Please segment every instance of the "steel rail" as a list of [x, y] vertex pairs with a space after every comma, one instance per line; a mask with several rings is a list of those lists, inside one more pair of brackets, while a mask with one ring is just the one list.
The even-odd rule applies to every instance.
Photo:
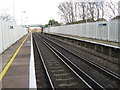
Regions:
[[102, 66], [101, 66], [94, 62], [93, 61], [81, 56], [79, 56], [67, 49], [53, 41], [46, 37], [42, 36], [40, 37], [42, 37], [57, 45], [58, 46], [63, 49], [77, 57], [85, 61], [85, 62], [99, 70], [109, 76], [113, 79], [118, 81], [119, 83], [120, 81], [120, 75], [117, 74], [107, 69]]
[[82, 70], [78, 67], [66, 57], [56, 49], [47, 42], [48, 41], [43, 40], [43, 43], [46, 43], [44, 44], [52, 50], [50, 51], [52, 51], [57, 54], [58, 57], [59, 55], [59, 59], [60, 57], [62, 61], [75, 73], [85, 84], [93, 90], [99, 89], [104, 90], [105, 90], [105, 88], [93, 79]]
[[39, 55], [41, 59], [43, 65], [48, 78], [49, 82], [51, 86], [52, 90], [56, 90], [55, 89], [54, 85], [49, 74], [46, 66], [43, 58], [40, 50], [37, 42], [35, 39], [35, 36], [33, 36], [35, 43], [37, 47], [38, 53], [39, 51]]
[[[90, 89], [87, 90], [91, 89], [89, 90], [95, 90], [97, 88], [100, 88], [95, 85], [96, 88], [94, 88], [89, 85], [80, 75], [76, 73], [76, 71], [69, 66], [63, 59], [64, 58], [61, 58], [59, 54], [55, 52], [53, 48], [50, 47], [52, 46], [50, 46], [46, 43], [47, 42], [43, 40], [42, 43], [43, 41], [44, 45], [45, 45], [49, 48], [47, 49], [50, 49], [54, 54], [55, 55], [68, 67], [75, 75], [76, 76]], [[39, 37], [39, 36], [38, 35], [38, 37]], [[44, 63], [44, 65], [45, 65], [45, 64]], [[47, 70], [47, 67], [46, 68]], [[49, 74], [49, 76], [50, 76], [50, 75]], [[55, 86], [54, 85], [54, 87], [55, 87]], [[102, 88], [102, 90], [103, 90], [103, 89]]]

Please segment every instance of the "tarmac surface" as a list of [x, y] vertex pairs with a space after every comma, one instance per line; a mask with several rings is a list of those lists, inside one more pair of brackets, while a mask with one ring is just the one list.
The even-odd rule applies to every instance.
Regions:
[[[21, 48], [17, 55], [10, 66], [6, 73], [2, 79], [2, 88], [29, 88], [29, 66], [30, 58], [30, 54], [31, 40], [30, 35], [29, 33], [28, 37], [24, 43], [21, 47]], [[9, 62], [10, 60], [14, 55], [18, 49], [19, 46], [20, 48], [21, 43], [24, 41], [27, 36], [26, 34], [25, 36], [18, 41], [9, 48], [3, 53], [2, 54], [0, 57], [2, 60], [2, 70], [4, 69]]]

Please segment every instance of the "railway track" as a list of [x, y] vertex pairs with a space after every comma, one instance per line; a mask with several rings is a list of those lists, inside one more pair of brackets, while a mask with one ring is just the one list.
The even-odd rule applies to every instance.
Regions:
[[90, 59], [86, 59], [86, 58], [78, 55], [73, 52], [72, 52], [66, 48], [64, 47], [52, 40], [44, 37], [45, 39], [49, 40], [53, 43], [57, 45], [68, 52], [74, 55], [75, 56], [80, 57], [78, 58], [82, 59], [90, 65], [91, 65], [102, 71], [111, 76], [111, 78], [118, 80], [120, 80], [120, 75], [119, 75], [116, 73], [107, 69], [107, 68], [102, 67], [104, 66], [99, 65], [91, 60]]
[[[83, 88], [93, 90], [99, 89], [104, 90], [104, 88], [94, 80], [91, 78], [85, 73], [74, 64], [67, 58], [59, 52], [49, 44], [36, 34], [34, 34], [33, 37], [34, 37], [34, 41], [36, 45], [41, 59], [46, 72], [46, 74], [49, 80], [50, 85], [53, 90], [57, 88], [79, 88], [77, 89]], [[47, 53], [43, 52], [46, 51]], [[43, 48], [40, 48], [41, 47]]]
[[[108, 61], [106, 62], [111, 62], [111, 63], [116, 65], [120, 65], [120, 63], [118, 63], [119, 61], [119, 57], [116, 58], [112, 57], [108, 57], [105, 53], [104, 55], [99, 53], [96, 53], [86, 48], [83, 48], [83, 47], [79, 45], [77, 41], [72, 42], [68, 41], [63, 37], [64, 38], [60, 38], [56, 36], [52, 36], [51, 34], [46, 34], [45, 32], [44, 36], [47, 37], [51, 39], [57, 43], [61, 43], [61, 45], [62, 45], [66, 48], [68, 48], [72, 51], [79, 51], [75, 53], [77, 54], [78, 52], [82, 54], [81, 51], [83, 51], [84, 52], [83, 55], [85, 58], [84, 54], [85, 53], [90, 55], [94, 55], [92, 56], [100, 58], [103, 60]], [[64, 41], [64, 39], [65, 39], [65, 40]], [[79, 50], [76, 50], [77, 49]], [[116, 56], [117, 56], [117, 55], [116, 54]], [[106, 56], [107, 56], [107, 57], [106, 58]], [[114, 71], [114, 70], [113, 69], [113, 71]]]
[[[62, 46], [59, 45], [50, 39], [47, 38], [43, 36], [38, 35], [38, 37], [42, 37], [43, 38], [45, 43], [46, 43], [52, 48], [60, 55], [62, 53], [60, 53], [61, 51], [64, 55], [61, 55], [62, 58], [67, 58], [66, 62], [71, 61], [72, 61], [72, 64], [73, 64], [78, 68], [80, 69], [79, 65], [78, 67], [77, 65], [78, 61], [77, 61], [77, 63], [73, 63], [75, 61], [75, 59], [73, 59], [73, 57], [71, 58], [74, 60], [74, 61], [70, 60], [71, 57], [69, 59], [69, 56], [73, 56], [74, 56], [74, 58], [76, 57], [77, 59], [78, 60], [81, 60], [85, 62], [86, 64], [87, 62], [87, 66], [88, 65], [101, 74], [105, 76], [105, 78], [107, 78], [111, 80], [111, 82], [107, 83], [106, 85], [102, 84], [104, 85], [101, 84], [103, 83], [99, 84], [103, 89], [103, 87], [108, 88], [117, 88], [118, 86], [117, 85], [120, 81], [120, 76], [113, 72], [105, 68], [100, 66], [101, 65], [97, 65], [97, 64], [92, 62], [92, 61], [89, 60], [79, 56], [68, 50]], [[107, 84], [109, 85], [109, 83], [111, 83], [112, 82], [112, 84], [110, 84], [111, 87], [107, 86]], [[65, 56], [65, 53], [66, 53], [67, 56]], [[93, 80], [96, 82], [95, 80], [91, 78]], [[87, 82], [91, 83], [88, 81], [87, 81]], [[104, 83], [104, 80], [103, 81]]]
[[45, 88], [50, 89], [51, 87], [50, 82], [49, 84], [49, 80], [46, 74], [45, 69], [42, 63], [42, 61], [40, 57], [40, 55], [37, 48], [34, 37], [33, 39], [34, 43], [33, 42], [34, 54], [34, 58], [35, 66], [35, 70], [36, 78], [37, 88]]

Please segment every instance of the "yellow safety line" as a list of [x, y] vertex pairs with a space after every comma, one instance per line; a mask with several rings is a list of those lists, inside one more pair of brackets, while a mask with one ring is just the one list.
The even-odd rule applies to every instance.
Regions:
[[12, 57], [9, 61], [8, 63], [0, 74], [0, 82], [4, 76], [12, 63], [20, 50], [23, 45], [28, 37], [28, 34], [24, 40], [23, 40], [21, 44], [16, 51]]

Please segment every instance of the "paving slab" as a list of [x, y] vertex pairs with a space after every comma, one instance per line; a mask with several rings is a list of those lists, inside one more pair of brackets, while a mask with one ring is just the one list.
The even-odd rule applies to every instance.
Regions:
[[[10, 59], [14, 53], [20, 45], [22, 41], [23, 41], [26, 36], [26, 35], [23, 37], [15, 43], [12, 45], [0, 55], [0, 56], [2, 59], [2, 68], [0, 69], [3, 69]], [[0, 61], [1, 61], [1, 60], [0, 59]]]
[[[30, 39], [31, 41], [30, 35], [30, 33], [27, 39], [21, 48], [16, 57], [9, 68], [2, 80], [2, 88], [29, 88], [29, 70], [30, 54], [30, 50], [31, 44]], [[20, 40], [18, 41], [14, 47], [16, 47], [15, 49], [19, 47], [22, 42], [25, 38], [26, 36], [24, 37]], [[7, 61], [6, 59], [6, 62], [4, 60], [3, 64], [4, 62], [3, 68], [5, 64], [7, 62], [10, 60]], [[16, 50], [10, 52], [13, 53], [9, 56], [12, 56], [14, 53], [11, 52], [15, 52]], [[5, 60], [5, 57], [4, 58]]]

